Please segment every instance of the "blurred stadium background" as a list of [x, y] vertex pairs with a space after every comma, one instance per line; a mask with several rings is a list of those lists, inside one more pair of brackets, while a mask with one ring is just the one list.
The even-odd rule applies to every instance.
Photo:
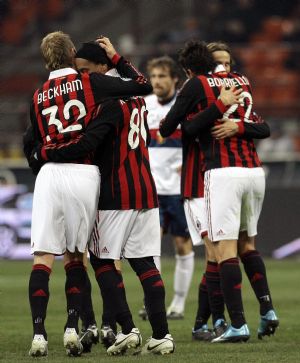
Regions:
[[[39, 50], [40, 41], [46, 33], [59, 29], [70, 34], [76, 45], [102, 34], [108, 36], [121, 54], [129, 58], [144, 71], [147, 60], [153, 57], [168, 54], [175, 58], [177, 51], [186, 40], [194, 38], [208, 41], [225, 40], [233, 49], [236, 62], [235, 69], [246, 74], [252, 82], [255, 108], [269, 123], [273, 132], [271, 137], [257, 145], [267, 173], [267, 191], [259, 231], [259, 247], [264, 255], [279, 257], [300, 252], [300, 231], [299, 227], [300, 203], [300, 85], [300, 1], [264, 0], [75, 0], [0, 0], [0, 55], [1, 59], [0, 94], [0, 256], [7, 258], [30, 257], [28, 253], [28, 241], [30, 234], [30, 216], [34, 178], [27, 166], [22, 153], [22, 135], [28, 123], [29, 102], [33, 92], [47, 77]], [[163, 244], [163, 254], [173, 254], [171, 244]]]

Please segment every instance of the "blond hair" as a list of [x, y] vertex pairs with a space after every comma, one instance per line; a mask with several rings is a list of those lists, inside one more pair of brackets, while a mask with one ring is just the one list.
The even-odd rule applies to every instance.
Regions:
[[61, 31], [55, 31], [45, 36], [42, 41], [40, 47], [42, 55], [46, 64], [46, 68], [50, 70], [50, 71], [59, 69], [64, 68], [69, 66], [73, 67], [73, 48], [75, 51], [75, 47], [69, 35], [64, 33]]
[[230, 58], [230, 66], [235, 65], [235, 60], [233, 59], [231, 50], [229, 46], [224, 42], [219, 41], [217, 42], [212, 42], [207, 45], [207, 47], [211, 53], [212, 53], [216, 51], [225, 51], [229, 54]]

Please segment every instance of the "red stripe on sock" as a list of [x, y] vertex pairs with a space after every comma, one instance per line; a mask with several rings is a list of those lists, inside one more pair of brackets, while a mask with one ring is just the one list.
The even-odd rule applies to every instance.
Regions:
[[139, 276], [141, 282], [148, 278], [152, 277], [153, 276], [160, 275], [160, 273], [157, 269], [153, 269], [151, 270], [150, 270], [144, 273]]
[[157, 281], [153, 284], [151, 285], [154, 287], [163, 287], [164, 285], [163, 281], [162, 280], [158, 280], [160, 281]]
[[51, 269], [45, 265], [43, 264], [36, 264], [32, 266], [32, 270], [42, 270], [46, 272], [50, 275], [51, 273]]
[[223, 264], [227, 264], [238, 265], [239, 263], [239, 262], [238, 258], [232, 258], [228, 259], [224, 261], [223, 261], [219, 264], [222, 266]]
[[242, 284], [240, 283], [236, 285], [235, 284], [234, 289], [236, 289], [240, 290], [242, 286]]
[[207, 265], [206, 270], [206, 272], [218, 273], [219, 271], [218, 265]]
[[206, 277], [204, 274], [200, 283], [201, 285], [206, 286]]
[[65, 267], [64, 267], [66, 271], [68, 271], [75, 268], [84, 268], [84, 266], [82, 262], [80, 261], [73, 261], [65, 265]]
[[101, 267], [96, 270], [95, 273], [96, 278], [98, 278], [100, 274], [105, 272], [114, 270], [114, 265], [105, 265]]
[[81, 293], [80, 289], [79, 289], [76, 287], [72, 287], [70, 288], [65, 292], [68, 294], [79, 294]]
[[240, 256], [242, 260], [253, 257], [259, 256], [261, 254], [256, 250], [251, 250], [246, 252]]

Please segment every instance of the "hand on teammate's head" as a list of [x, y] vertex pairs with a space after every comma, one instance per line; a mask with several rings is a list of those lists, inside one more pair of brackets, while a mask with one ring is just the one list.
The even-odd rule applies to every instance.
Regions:
[[111, 60], [117, 52], [116, 51], [114, 47], [110, 41], [109, 38], [105, 37], [101, 35], [101, 36], [96, 39], [96, 41], [100, 46], [101, 47], [106, 51], [107, 55]]

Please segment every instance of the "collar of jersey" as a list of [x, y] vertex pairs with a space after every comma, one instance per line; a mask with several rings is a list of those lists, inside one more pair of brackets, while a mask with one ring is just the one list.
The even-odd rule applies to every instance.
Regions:
[[60, 69], [52, 71], [51, 71], [48, 79], [50, 80], [52, 79], [61, 77], [66, 76], [72, 74], [77, 74], [76, 70], [75, 70], [72, 68], [62, 68], [64, 69]]

